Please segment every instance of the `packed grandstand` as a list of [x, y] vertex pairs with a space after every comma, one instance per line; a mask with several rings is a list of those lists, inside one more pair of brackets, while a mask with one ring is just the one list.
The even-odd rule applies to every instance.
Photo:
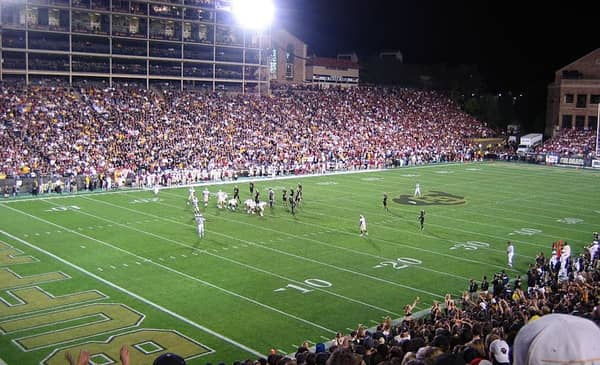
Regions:
[[[189, 169], [220, 177], [238, 171], [256, 170], [264, 174], [298, 172], [320, 172], [331, 167], [349, 169], [390, 166], [395, 163], [408, 164], [477, 159], [478, 146], [471, 140], [502, 135], [467, 114], [445, 96], [436, 92], [405, 89], [359, 88], [350, 91], [330, 90], [302, 90], [261, 99], [251, 95], [236, 95], [147, 90], [128, 87], [114, 88], [72, 88], [42, 86], [18, 87], [5, 86], [0, 97], [0, 112], [3, 122], [0, 128], [0, 141], [3, 147], [0, 174], [7, 176], [27, 175], [30, 171], [42, 175], [114, 175], [115, 171], [133, 173]], [[545, 152], [581, 154], [594, 149], [594, 131], [567, 131], [551, 139], [539, 148]]]

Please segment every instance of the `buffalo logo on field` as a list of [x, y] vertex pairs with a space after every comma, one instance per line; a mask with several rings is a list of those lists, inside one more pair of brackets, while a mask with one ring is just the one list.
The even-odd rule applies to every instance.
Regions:
[[440, 191], [431, 191], [421, 197], [416, 197], [409, 195], [402, 195], [399, 197], [393, 199], [393, 201], [400, 204], [411, 205], [425, 206], [434, 205], [460, 205], [466, 203], [464, 197]]

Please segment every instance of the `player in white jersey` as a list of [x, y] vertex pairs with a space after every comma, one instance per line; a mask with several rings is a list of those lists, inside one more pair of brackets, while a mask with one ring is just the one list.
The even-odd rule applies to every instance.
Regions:
[[208, 207], [208, 204], [210, 193], [207, 188], [205, 188], [202, 193], [204, 206], [207, 207]]
[[507, 243], [507, 250], [508, 266], [511, 267], [513, 266], [514, 248], [513, 242], [509, 241]]
[[195, 194], [195, 190], [193, 186], [191, 187], [190, 187], [188, 191], [189, 193], [187, 202], [188, 206], [193, 200], [196, 196]]
[[217, 207], [221, 209], [224, 208], [225, 204], [226, 204], [227, 194], [221, 190], [220, 189], [217, 193]]
[[197, 229], [199, 238], [203, 238], [204, 236], [204, 226], [205, 218], [201, 215], [203, 214], [195, 214], [195, 218], [197, 225]]
[[195, 214], [199, 214], [200, 212], [198, 204], [198, 198], [194, 195], [192, 199], [192, 205], [194, 209], [194, 212]]
[[416, 183], [415, 188], [414, 197], [422, 197], [421, 191], [420, 188], [420, 184], [418, 183]]
[[362, 215], [360, 215], [359, 222], [359, 226], [360, 236], [362, 237], [366, 235], [368, 235], [367, 228], [366, 218]]
[[159, 192], [159, 187], [158, 183], [155, 183], [153, 190], [155, 196], [157, 196]]

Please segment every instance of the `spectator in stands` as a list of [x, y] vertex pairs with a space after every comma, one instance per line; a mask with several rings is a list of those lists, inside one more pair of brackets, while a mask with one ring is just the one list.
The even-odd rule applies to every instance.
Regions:
[[[292, 98], [286, 95], [269, 98], [258, 98], [252, 95], [198, 94], [190, 92], [145, 90], [132, 87], [107, 88], [85, 87], [78, 90], [37, 85], [26, 88], [6, 87], [0, 95], [0, 114], [4, 118], [0, 130], [0, 142], [4, 147], [0, 172], [12, 177], [34, 171], [42, 175], [56, 174], [89, 178], [92, 183], [100, 176], [110, 177], [118, 187], [130, 173], [140, 176], [145, 186], [149, 179], [158, 179], [161, 184], [194, 182], [200, 179], [224, 179], [248, 171], [255, 176], [326, 172], [331, 166], [335, 169], [359, 169], [440, 161], [460, 161], [474, 159], [470, 138], [490, 136], [494, 132], [463, 112], [447, 98], [435, 92], [400, 89], [361, 88], [354, 90], [316, 90], [300, 92]], [[193, 138], [199, 132], [203, 134], [202, 139]]]

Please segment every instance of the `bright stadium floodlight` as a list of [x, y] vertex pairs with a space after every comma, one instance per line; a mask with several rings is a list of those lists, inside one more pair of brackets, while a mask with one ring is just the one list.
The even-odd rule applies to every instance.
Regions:
[[233, 0], [231, 7], [232, 12], [240, 25], [246, 28], [253, 29], [263, 29], [269, 26], [273, 19], [275, 10], [274, 5], [272, 0]]

